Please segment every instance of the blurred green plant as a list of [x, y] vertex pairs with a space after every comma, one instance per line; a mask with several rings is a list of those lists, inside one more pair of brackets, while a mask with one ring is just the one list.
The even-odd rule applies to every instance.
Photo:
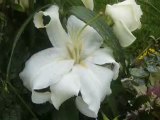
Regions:
[[[49, 4], [58, 4], [60, 7], [61, 20], [64, 25], [65, 26], [69, 11], [73, 6], [76, 8], [75, 15], [82, 11], [78, 10], [78, 6], [83, 5], [80, 0], [42, 0], [44, 1], [37, 0], [34, 2], [33, 0], [29, 0], [29, 7], [23, 7], [19, 0], [16, 4], [14, 0], [2, 0], [0, 3], [0, 114], [0, 120], [33, 120], [37, 119], [42, 120], [79, 120], [88, 120], [90, 119], [78, 113], [75, 106], [73, 104], [73, 98], [63, 104], [59, 112], [57, 111], [48, 103], [41, 105], [36, 105], [31, 102], [30, 97], [30, 92], [24, 87], [19, 77], [19, 73], [22, 69], [26, 60], [33, 54], [40, 50], [41, 50], [50, 46], [49, 40], [46, 40], [47, 36], [44, 30], [36, 30], [33, 25], [32, 20], [33, 13], [37, 11], [40, 8]], [[117, 58], [125, 60], [127, 64], [126, 69], [131, 73], [126, 75], [122, 71], [121, 76], [117, 81], [113, 81], [111, 86], [112, 90], [112, 94], [106, 98], [101, 107], [102, 115], [100, 112], [98, 120], [106, 120], [110, 119], [119, 120], [123, 119], [130, 120], [158, 120], [160, 117], [160, 38], [160, 1], [156, 0], [136, 0], [141, 5], [143, 10], [142, 25], [142, 29], [135, 31], [137, 39], [134, 44], [127, 48], [119, 51], [120, 48], [115, 48], [118, 52], [115, 53]], [[95, 13], [103, 12], [107, 3], [115, 3], [123, 0], [95, 0]], [[91, 25], [98, 30], [98, 24], [94, 20]], [[120, 51], [124, 51], [124, 56], [126, 59], [122, 58]], [[83, 12], [83, 16], [87, 15], [88, 13]], [[89, 18], [82, 20], [88, 22]]]

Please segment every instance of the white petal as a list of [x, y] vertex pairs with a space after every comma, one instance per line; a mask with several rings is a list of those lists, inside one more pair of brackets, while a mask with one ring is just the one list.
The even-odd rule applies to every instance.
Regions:
[[59, 109], [60, 105], [65, 101], [70, 98], [74, 96], [78, 96], [78, 95], [80, 88], [80, 84], [78, 76], [73, 72], [75, 71], [73, 71], [69, 73], [64, 76], [57, 84], [53, 85], [50, 87], [51, 91], [52, 95], [51, 93], [51, 98], [52, 102], [56, 109]]
[[106, 8], [106, 14], [109, 15], [110, 15], [114, 22], [119, 20], [124, 22], [124, 23], [130, 31], [133, 31], [137, 29], [139, 24], [137, 23], [137, 19], [132, 5], [128, 4], [130, 5], [118, 5], [116, 4], [112, 6], [111, 5], [107, 5]]
[[46, 103], [44, 102], [50, 101], [51, 97], [50, 92], [45, 92], [41, 93], [41, 92], [32, 91], [32, 102], [39, 104]]
[[137, 28], [140, 29], [141, 28], [141, 24], [140, 19], [143, 14], [142, 10], [141, 9], [140, 5], [137, 5], [135, 1], [136, 0], [129, 0], [132, 2], [135, 16], [137, 21]]
[[[41, 28], [45, 27], [48, 35], [51, 42], [53, 46], [58, 47], [64, 47], [69, 40], [68, 36], [65, 31], [61, 24], [59, 17], [59, 10], [58, 6], [54, 5], [52, 6], [44, 12], [41, 11], [37, 13], [34, 17], [34, 23], [37, 28]], [[50, 18], [50, 19], [49, 23], [45, 26], [44, 26], [43, 22], [43, 18], [42, 17], [44, 16], [49, 16]]]
[[101, 101], [103, 100], [105, 95], [111, 93], [110, 86], [110, 81], [112, 80], [113, 76], [113, 72], [107, 68], [102, 67], [91, 64], [86, 64], [86, 67], [80, 66], [81, 65], [75, 67], [78, 74], [80, 78], [81, 86], [80, 92], [81, 92], [82, 97], [84, 101], [88, 106], [91, 112], [92, 110], [97, 116], [97, 114], [99, 110]]
[[94, 52], [91, 56], [89, 56], [86, 60], [95, 64], [102, 65], [108, 63], [116, 62], [115, 61], [113, 57], [113, 53], [112, 49], [108, 48], [110, 47], [106, 47], [104, 48], [98, 49], [98, 50]]
[[141, 28], [141, 24], [140, 19], [142, 15], [143, 14], [139, 4], [138, 6], [135, 1], [136, 0], [126, 0], [122, 2], [120, 2], [118, 3], [111, 6], [112, 5], [107, 5], [106, 7], [106, 11], [105, 11], [107, 15], [108, 15], [113, 19], [114, 23], [115, 23], [113, 27], [113, 31], [114, 31], [116, 35], [119, 40], [122, 47], [126, 47], [130, 45], [136, 38], [135, 37], [135, 36], [130, 32], [136, 30], [138, 27], [138, 29]]
[[96, 50], [101, 46], [103, 41], [101, 36], [97, 33], [97, 31], [92, 28], [93, 27], [88, 26], [84, 28], [85, 24], [86, 25], [85, 23], [74, 16], [70, 16], [68, 20], [67, 25], [68, 32], [73, 42], [73, 43], [78, 44], [80, 44], [82, 41], [82, 55], [83, 53], [85, 57], [86, 56]]
[[88, 106], [83, 100], [81, 97], [77, 97], [76, 100], [76, 105], [79, 111], [83, 114], [89, 117], [96, 118], [97, 116], [97, 114], [93, 111], [91, 111], [88, 107]]
[[111, 92], [110, 85], [112, 80], [114, 76], [114, 71], [112, 71], [109, 69], [105, 67], [100, 66], [89, 63], [87, 63], [88, 68], [92, 71], [93, 75], [95, 75], [95, 76], [101, 83], [102, 84], [98, 87], [97, 85], [97, 89], [98, 88], [100, 93], [98, 94], [100, 94], [101, 102], [104, 100], [105, 96], [111, 94]]
[[115, 25], [113, 26], [113, 30], [120, 43], [120, 44], [122, 47], [126, 47], [132, 44], [136, 39], [136, 38], [129, 30], [123, 22], [119, 21], [115, 21]]
[[86, 61], [92, 63], [96, 65], [102, 65], [109, 64], [113, 64], [114, 66], [113, 70], [114, 74], [113, 80], [114, 79], [116, 79], [117, 78], [119, 73], [119, 69], [120, 65], [116, 62], [114, 58], [113, 59], [112, 50], [111, 49], [106, 47], [107, 48], [100, 49], [96, 51], [96, 52], [86, 59]]
[[67, 73], [72, 69], [74, 62], [73, 60], [64, 60], [61, 57], [62, 54], [58, 51], [55, 49], [51, 48], [42, 51], [35, 54], [26, 62], [24, 70], [20, 73], [20, 77], [23, 81], [23, 83], [29, 90], [36, 89], [42, 89], [47, 87], [51, 84], [53, 84], [57, 82], [63, 75]]
[[[141, 16], [143, 13], [140, 7], [140, 5], [137, 5], [135, 0], [126, 0], [118, 4], [123, 5], [132, 5], [133, 10], [134, 8], [134, 13], [137, 19], [138, 22], [139, 20], [141, 17]], [[141, 23], [140, 22], [140, 24], [141, 24]], [[139, 25], [139, 27], [140, 27], [140, 26]]]
[[94, 8], [94, 4], [93, 0], [82, 0], [82, 1], [86, 8], [90, 9], [91, 10], [95, 9]]

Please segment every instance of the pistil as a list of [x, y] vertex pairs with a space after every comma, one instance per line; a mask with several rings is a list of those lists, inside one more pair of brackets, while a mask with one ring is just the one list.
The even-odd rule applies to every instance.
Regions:
[[67, 48], [69, 55], [70, 58], [75, 60], [75, 64], [80, 64], [80, 63], [82, 59], [81, 58], [82, 44], [81, 42], [78, 42], [71, 45], [68, 45]]

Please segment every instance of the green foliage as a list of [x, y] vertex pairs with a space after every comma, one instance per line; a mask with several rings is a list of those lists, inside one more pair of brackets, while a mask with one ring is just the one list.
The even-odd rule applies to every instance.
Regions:
[[[0, 120], [76, 120], [88, 120], [91, 119], [79, 114], [74, 104], [74, 97], [65, 102], [58, 111], [49, 103], [38, 105], [32, 103], [31, 98], [31, 93], [23, 86], [22, 82], [19, 78], [19, 72], [23, 69], [25, 61], [33, 54], [41, 50], [51, 46], [47, 37], [46, 32], [42, 29], [38, 31], [34, 27], [32, 20], [34, 13], [42, 8], [46, 8], [51, 4], [56, 4], [60, 6], [60, 19], [65, 27], [68, 15], [72, 13], [87, 23], [87, 24], [92, 26], [101, 34], [107, 45], [113, 48], [115, 57], [121, 62], [125, 70], [130, 72], [129, 76], [122, 72], [118, 80], [112, 82], [111, 86], [112, 90], [112, 94], [106, 97], [101, 106], [101, 111], [103, 111], [103, 115], [99, 114], [99, 119], [108, 120], [116, 119], [149, 120], [155, 120], [160, 118], [160, 101], [156, 94], [152, 95], [148, 94], [148, 90], [155, 90], [160, 84], [160, 38], [160, 0], [136, 0], [141, 6], [143, 11], [142, 24], [142, 28], [134, 32], [134, 33], [137, 38], [133, 45], [125, 49], [121, 48], [116, 37], [114, 35], [107, 22], [105, 17], [98, 12], [104, 12], [107, 3], [112, 4], [123, 0], [95, 0], [95, 10], [92, 12], [84, 8], [82, 3], [80, 0], [36, 0], [36, 3], [33, 3], [33, 0], [30, 0], [30, 7], [26, 10], [22, 9], [18, 4], [14, 4], [14, 0], [4, 0], [0, 5]], [[154, 49], [157, 52], [147, 52], [150, 48]], [[126, 69], [124, 61], [128, 64]]]

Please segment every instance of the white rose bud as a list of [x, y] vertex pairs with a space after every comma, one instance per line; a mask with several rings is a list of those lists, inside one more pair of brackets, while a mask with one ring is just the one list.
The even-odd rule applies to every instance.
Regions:
[[136, 38], [131, 32], [137, 29], [141, 28], [141, 24], [140, 20], [142, 13], [143, 15], [141, 8], [139, 7], [141, 6], [136, 4], [135, 0], [125, 0], [125, 1], [112, 5], [107, 5], [106, 8], [105, 14], [110, 16], [113, 20], [114, 21], [113, 30], [115, 34], [119, 40], [120, 43], [122, 47], [126, 47], [133, 43], [134, 42]]
[[15, 3], [20, 5], [24, 11], [29, 8], [29, 0], [18, 0], [20, 1], [16, 0], [15, 1]]
[[81, 0], [85, 6], [87, 8], [91, 10], [95, 9], [94, 8], [94, 4], [93, 0]]

